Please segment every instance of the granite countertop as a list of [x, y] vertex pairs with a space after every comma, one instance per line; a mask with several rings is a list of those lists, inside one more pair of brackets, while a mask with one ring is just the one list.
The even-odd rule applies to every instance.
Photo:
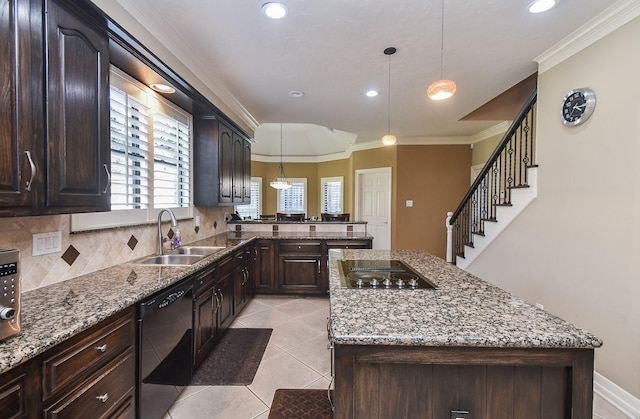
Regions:
[[345, 233], [257, 232], [225, 232], [187, 245], [224, 247], [224, 249], [190, 266], [171, 266], [141, 265], [133, 263], [125, 263], [21, 294], [21, 333], [0, 343], [0, 374], [36, 356], [57, 344], [87, 329], [103, 320], [161, 290], [199, 271], [214, 262], [232, 253], [243, 245], [254, 239], [354, 239], [372, 238], [365, 233]]
[[[329, 254], [330, 260], [330, 337], [333, 343], [340, 345], [380, 345], [539, 348], [595, 348], [602, 346], [602, 341], [597, 337], [553, 315], [434, 256], [422, 251], [404, 250], [331, 250]], [[338, 264], [338, 259], [402, 260], [436, 284], [437, 289], [396, 290], [374, 289], [353, 289], [341, 287]]]

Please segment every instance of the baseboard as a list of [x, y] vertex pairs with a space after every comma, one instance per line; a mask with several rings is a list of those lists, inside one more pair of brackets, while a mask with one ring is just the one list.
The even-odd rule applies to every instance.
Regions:
[[597, 372], [594, 372], [594, 392], [604, 399], [622, 413], [632, 419], [636, 419], [640, 418], [640, 400], [629, 393], [602, 375]]

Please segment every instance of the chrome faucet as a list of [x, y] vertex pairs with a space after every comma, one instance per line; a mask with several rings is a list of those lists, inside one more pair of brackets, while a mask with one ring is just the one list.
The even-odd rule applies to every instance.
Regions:
[[157, 224], [158, 234], [157, 255], [163, 255], [163, 245], [164, 239], [162, 233], [161, 226], [161, 222], [163, 213], [167, 212], [169, 214], [172, 227], [177, 227], [178, 225], [177, 221], [173, 212], [169, 209], [163, 209], [159, 212]]

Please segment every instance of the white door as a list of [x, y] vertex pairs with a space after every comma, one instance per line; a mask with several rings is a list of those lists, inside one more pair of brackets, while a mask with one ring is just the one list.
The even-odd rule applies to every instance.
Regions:
[[367, 232], [373, 236], [372, 249], [391, 249], [391, 243], [391, 167], [382, 168], [357, 170], [355, 171], [356, 176], [355, 195], [356, 197], [355, 208], [357, 220], [367, 222]]

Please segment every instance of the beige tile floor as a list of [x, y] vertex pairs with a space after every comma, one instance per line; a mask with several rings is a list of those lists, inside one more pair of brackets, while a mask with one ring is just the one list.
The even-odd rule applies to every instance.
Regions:
[[185, 388], [164, 419], [267, 419], [275, 390], [279, 388], [313, 388], [326, 389], [330, 383], [330, 353], [327, 347], [328, 342], [326, 329], [329, 310], [329, 298], [297, 298], [257, 296], [253, 298], [230, 327], [265, 328], [273, 328], [272, 334], [253, 382], [247, 386], [192, 386]]
[[[326, 389], [330, 383], [330, 354], [326, 347], [328, 343], [326, 329], [329, 307], [328, 298], [298, 298], [258, 296], [253, 298], [230, 327], [260, 327], [273, 328], [273, 332], [253, 382], [247, 386], [191, 386], [184, 389], [179, 398], [169, 410], [164, 419], [267, 419], [275, 390], [279, 388], [315, 388]], [[621, 413], [603, 399], [596, 395], [594, 401], [594, 419], [628, 419]]]

